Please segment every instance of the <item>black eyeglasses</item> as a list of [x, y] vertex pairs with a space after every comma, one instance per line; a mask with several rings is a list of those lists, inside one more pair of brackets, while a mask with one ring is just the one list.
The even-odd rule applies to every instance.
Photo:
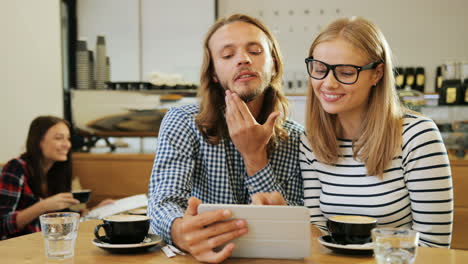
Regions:
[[308, 73], [310, 77], [317, 80], [321, 80], [327, 77], [328, 74], [332, 69], [335, 79], [341, 83], [346, 84], [354, 84], [358, 79], [360, 71], [374, 69], [383, 61], [373, 62], [363, 66], [359, 66], [346, 64], [341, 64], [331, 65], [321, 61], [317, 60], [311, 57], [305, 59], [306, 64]]

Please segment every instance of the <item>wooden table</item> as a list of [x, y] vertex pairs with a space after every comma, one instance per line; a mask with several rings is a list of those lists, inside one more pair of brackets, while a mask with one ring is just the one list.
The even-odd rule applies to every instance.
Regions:
[[[69, 263], [78, 264], [83, 263], [90, 264], [94, 263], [98, 264], [117, 263], [136, 263], [140, 264], [149, 263], [153, 264], [158, 263], [198, 263], [192, 256], [178, 256], [168, 259], [161, 250], [157, 247], [152, 248], [149, 252], [133, 255], [111, 254], [93, 245], [91, 241], [94, 239], [93, 228], [101, 221], [95, 220], [85, 222], [80, 223], [74, 258], [60, 261], [47, 260], [45, 256], [44, 242], [41, 233], [37, 233], [24, 236], [3, 241], [0, 241], [0, 263], [5, 264], [38, 263]], [[263, 259], [228, 259], [223, 263], [311, 263], [317, 264], [376, 263], [372, 256], [357, 257], [334, 254], [316, 241], [320, 233], [314, 226], [312, 232], [313, 240], [311, 250], [311, 256], [303, 260], [285, 260]], [[435, 248], [419, 248], [418, 252], [418, 256], [415, 263], [419, 264], [436, 263], [450, 264], [453, 263], [468, 263], [468, 251], [460, 250], [454, 250]]]

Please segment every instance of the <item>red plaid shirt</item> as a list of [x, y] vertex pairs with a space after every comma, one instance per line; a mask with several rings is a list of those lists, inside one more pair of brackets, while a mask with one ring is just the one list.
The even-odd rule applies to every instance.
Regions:
[[30, 188], [31, 180], [25, 161], [19, 158], [9, 161], [3, 168], [0, 178], [0, 240], [40, 231], [40, 223], [38, 218], [25, 226], [22, 230], [18, 229], [16, 220], [18, 212], [33, 205], [34, 204], [39, 201], [39, 197], [35, 196]]

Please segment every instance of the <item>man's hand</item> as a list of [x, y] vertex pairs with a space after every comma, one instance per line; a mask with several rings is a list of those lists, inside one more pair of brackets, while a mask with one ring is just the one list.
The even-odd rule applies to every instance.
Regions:
[[230, 136], [233, 143], [242, 156], [249, 176], [254, 174], [267, 165], [268, 161], [267, 154], [267, 145], [274, 131], [274, 126], [279, 114], [278, 112], [272, 112], [266, 121], [263, 125], [259, 124], [252, 115], [247, 105], [240, 99], [238, 95], [227, 90], [225, 99], [226, 101], [226, 120]]
[[251, 201], [252, 199], [252, 204], [257, 205], [287, 205], [287, 204], [281, 193], [277, 192], [271, 192], [267, 193], [257, 193], [253, 195], [252, 194]]
[[[199, 199], [193, 197], [188, 200], [188, 206], [184, 216], [175, 220], [172, 225], [171, 230], [171, 236], [173, 241], [176, 246], [190, 253], [199, 261], [213, 263], [217, 263], [221, 262], [230, 256], [235, 247], [233, 243], [228, 242], [247, 233], [247, 223], [243, 220], [232, 220], [224, 221], [230, 218], [232, 214], [229, 210], [219, 210], [207, 212], [200, 214], [197, 211], [198, 205], [202, 203]], [[221, 251], [215, 252], [214, 249], [225, 245]]]

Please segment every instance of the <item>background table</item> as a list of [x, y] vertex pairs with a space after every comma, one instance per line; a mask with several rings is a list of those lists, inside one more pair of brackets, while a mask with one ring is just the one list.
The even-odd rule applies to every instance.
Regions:
[[[84, 263], [88, 264], [127, 263], [149, 264], [162, 263], [198, 263], [192, 256], [178, 256], [168, 259], [161, 250], [157, 247], [152, 248], [149, 252], [132, 255], [112, 254], [97, 247], [92, 244], [94, 237], [93, 231], [95, 226], [101, 221], [95, 220], [80, 223], [74, 258], [63, 261], [46, 260], [44, 249], [44, 244], [41, 232], [3, 241], [0, 241], [0, 263], [5, 264], [38, 263], [56, 263], [67, 264], [71, 263], [75, 264]], [[312, 226], [311, 232], [312, 237], [311, 256], [303, 260], [248, 259], [228, 259], [223, 263], [253, 263], [257, 264], [262, 263], [289, 263], [330, 264], [363, 263], [370, 264], [375, 262], [372, 256], [348, 256], [335, 254], [330, 251], [317, 242], [317, 238], [320, 234], [319, 230]], [[456, 263], [468, 263], [468, 251], [460, 250], [453, 250], [438, 248], [419, 248], [416, 264], [439, 263], [447, 264]]]

